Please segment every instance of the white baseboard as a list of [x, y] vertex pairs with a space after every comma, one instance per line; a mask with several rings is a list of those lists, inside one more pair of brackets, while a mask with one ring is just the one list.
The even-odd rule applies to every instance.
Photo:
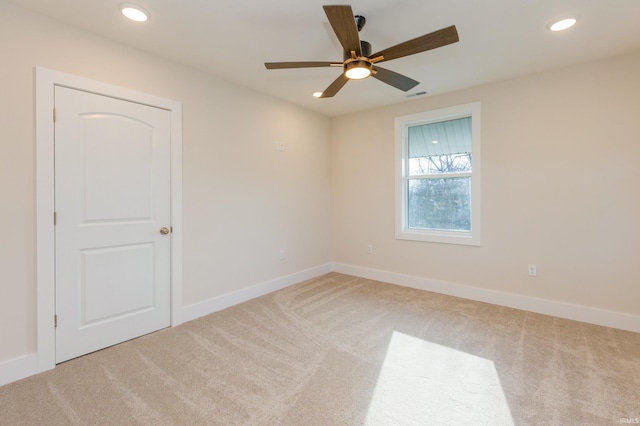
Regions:
[[332, 264], [329, 263], [281, 277], [211, 299], [201, 302], [183, 307], [181, 318], [183, 322], [189, 321], [221, 310], [252, 299], [287, 287], [312, 278], [328, 273], [332, 271]]
[[640, 316], [561, 302], [522, 295], [486, 289], [454, 283], [445, 282], [391, 272], [338, 263], [333, 263], [333, 271], [355, 276], [448, 295], [527, 311], [614, 328], [640, 333]]
[[33, 353], [16, 358], [0, 362], [0, 386], [25, 378], [38, 373], [37, 353]]

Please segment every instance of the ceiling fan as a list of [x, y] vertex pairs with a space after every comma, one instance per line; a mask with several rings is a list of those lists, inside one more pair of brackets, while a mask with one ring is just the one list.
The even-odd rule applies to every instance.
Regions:
[[393, 71], [379, 67], [378, 63], [419, 53], [460, 41], [455, 26], [450, 26], [396, 45], [372, 54], [370, 43], [359, 39], [358, 33], [364, 26], [366, 19], [359, 15], [354, 16], [350, 5], [324, 5], [324, 9], [328, 19], [338, 39], [344, 50], [344, 62], [269, 62], [264, 64], [267, 69], [305, 68], [318, 67], [343, 67], [343, 73], [318, 97], [323, 98], [333, 97], [350, 79], [361, 79], [371, 76], [381, 81], [406, 92], [416, 86], [419, 82]]

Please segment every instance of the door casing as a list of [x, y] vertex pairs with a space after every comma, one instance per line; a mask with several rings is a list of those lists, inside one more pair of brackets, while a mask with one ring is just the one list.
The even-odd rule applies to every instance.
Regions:
[[170, 112], [171, 128], [171, 214], [173, 231], [171, 250], [171, 327], [181, 324], [182, 292], [182, 104], [179, 102], [40, 67], [35, 67], [36, 181], [36, 248], [37, 348], [37, 367], [39, 372], [55, 368], [55, 329], [54, 325], [55, 305], [55, 251], [54, 202], [55, 198], [54, 175], [54, 86], [63, 86], [165, 109]]

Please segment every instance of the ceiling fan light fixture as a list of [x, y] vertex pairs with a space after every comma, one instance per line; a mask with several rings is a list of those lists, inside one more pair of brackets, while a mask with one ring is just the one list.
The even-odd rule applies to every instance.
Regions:
[[363, 79], [370, 76], [372, 73], [372, 64], [368, 61], [361, 59], [355, 59], [346, 62], [344, 66], [344, 73], [347, 78], [352, 79]]
[[322, 97], [323, 93], [324, 92], [318, 91], [314, 92], [313, 91], [312, 95], [317, 98], [318, 98]]
[[575, 25], [578, 19], [577, 16], [567, 16], [551, 21], [546, 27], [551, 31], [556, 32], [565, 30]]
[[125, 3], [120, 5], [120, 8], [123, 15], [129, 19], [138, 22], [146, 22], [149, 18], [149, 13], [144, 9], [139, 6], [132, 4]]

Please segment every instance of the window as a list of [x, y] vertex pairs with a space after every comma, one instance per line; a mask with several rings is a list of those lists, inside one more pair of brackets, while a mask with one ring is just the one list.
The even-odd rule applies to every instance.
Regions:
[[480, 102], [457, 106], [396, 118], [396, 238], [422, 241], [474, 245], [480, 245]]

